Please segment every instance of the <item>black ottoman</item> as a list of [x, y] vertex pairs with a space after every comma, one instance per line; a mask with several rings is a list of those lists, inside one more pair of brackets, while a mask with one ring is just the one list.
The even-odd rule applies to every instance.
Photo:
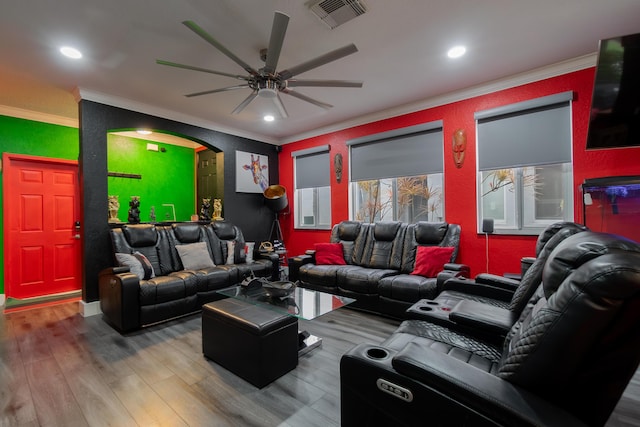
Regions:
[[259, 388], [263, 387], [296, 367], [298, 362], [298, 318], [229, 298], [205, 304], [202, 313], [202, 342], [204, 356], [210, 359]]

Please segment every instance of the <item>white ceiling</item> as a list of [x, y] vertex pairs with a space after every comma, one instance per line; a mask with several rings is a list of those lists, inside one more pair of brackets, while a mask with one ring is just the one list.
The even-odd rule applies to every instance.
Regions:
[[[383, 110], [397, 113], [425, 100], [595, 53], [599, 39], [640, 32], [640, 0], [394, 0], [363, 0], [368, 12], [332, 30], [313, 15], [303, 0], [5, 0], [0, 12], [0, 104], [75, 119], [78, 113], [74, 93], [80, 93], [83, 98], [142, 111], [272, 143], [279, 144], [373, 116], [384, 116]], [[339, 79], [364, 81], [364, 88], [296, 88], [303, 94], [335, 106], [328, 111], [287, 95], [281, 95], [290, 117], [266, 124], [260, 118], [271, 102], [258, 98], [238, 116], [229, 114], [250, 93], [249, 88], [189, 98], [183, 94], [237, 85], [237, 79], [157, 65], [156, 58], [236, 74], [246, 74], [239, 66], [180, 23], [191, 19], [252, 67], [260, 68], [259, 50], [267, 46], [275, 10], [285, 12], [291, 17], [277, 70], [291, 67], [353, 42], [359, 52], [297, 76], [301, 79]], [[72, 61], [58, 54], [60, 45], [72, 45], [83, 51], [84, 59]], [[446, 58], [446, 50], [457, 43], [467, 45], [467, 55], [455, 61]]]

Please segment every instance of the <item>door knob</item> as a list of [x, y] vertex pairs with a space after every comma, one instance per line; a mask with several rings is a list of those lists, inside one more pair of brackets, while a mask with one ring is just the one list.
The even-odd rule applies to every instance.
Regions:
[[72, 237], [75, 239], [78, 240], [82, 239], [81, 238], [80, 234], [76, 234]]

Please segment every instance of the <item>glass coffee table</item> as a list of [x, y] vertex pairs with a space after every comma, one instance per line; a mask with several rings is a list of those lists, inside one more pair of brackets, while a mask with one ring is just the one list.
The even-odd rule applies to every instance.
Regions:
[[[285, 314], [306, 320], [310, 320], [354, 302], [355, 299], [339, 296], [319, 291], [296, 287], [291, 292], [284, 296], [272, 296], [268, 288], [261, 287], [250, 289], [244, 286], [238, 285], [216, 291], [217, 293], [251, 304], [257, 305]], [[302, 330], [299, 334], [299, 348], [298, 353], [300, 357], [313, 349], [321, 346], [322, 338], [312, 335]]]

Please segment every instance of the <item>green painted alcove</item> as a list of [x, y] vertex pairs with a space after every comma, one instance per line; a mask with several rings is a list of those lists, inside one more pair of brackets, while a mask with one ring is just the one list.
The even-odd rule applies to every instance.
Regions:
[[196, 213], [195, 182], [196, 152], [194, 148], [180, 146], [121, 135], [114, 133], [108, 133], [108, 195], [118, 195], [120, 206], [117, 218], [122, 222], [128, 222], [129, 202], [132, 196], [140, 196], [140, 222], [151, 222], [151, 208], [155, 209], [155, 222], [172, 221], [189, 221], [192, 215]]

